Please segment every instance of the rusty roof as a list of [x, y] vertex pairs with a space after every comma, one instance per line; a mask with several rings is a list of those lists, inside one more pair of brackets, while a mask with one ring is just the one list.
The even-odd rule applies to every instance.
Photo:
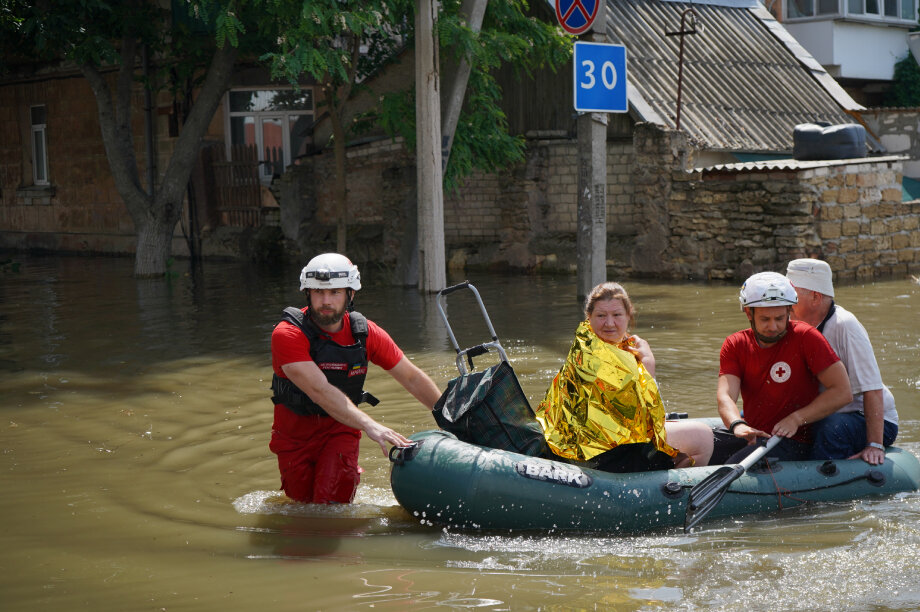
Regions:
[[706, 0], [699, 2], [674, 2], [667, 0], [607, 0], [607, 35], [610, 42], [621, 43], [627, 47], [628, 96], [632, 115], [638, 120], [676, 127], [679, 37], [665, 34], [680, 31], [682, 12], [692, 7], [704, 29], [684, 37], [681, 119], [681, 129], [706, 149], [736, 152], [791, 152], [794, 125], [822, 121], [837, 124], [854, 122], [845, 110], [863, 110], [757, 0]]

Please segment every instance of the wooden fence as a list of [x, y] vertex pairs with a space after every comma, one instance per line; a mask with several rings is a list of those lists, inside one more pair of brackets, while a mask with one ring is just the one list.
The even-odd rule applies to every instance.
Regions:
[[259, 166], [258, 151], [254, 145], [232, 145], [231, 150], [231, 159], [227, 161], [224, 145], [217, 145], [203, 149], [202, 158], [209, 193], [208, 200], [212, 204], [216, 219], [220, 225], [244, 227], [258, 227], [261, 223], [261, 183], [259, 177]]

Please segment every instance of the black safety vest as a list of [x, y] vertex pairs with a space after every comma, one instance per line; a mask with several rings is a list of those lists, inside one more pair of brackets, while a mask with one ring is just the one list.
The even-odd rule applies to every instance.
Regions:
[[[368, 364], [366, 345], [368, 330], [367, 320], [360, 312], [349, 312], [350, 325], [355, 344], [348, 346], [340, 345], [332, 340], [302, 311], [295, 307], [289, 307], [284, 310], [282, 319], [298, 327], [310, 342], [310, 356], [326, 377], [329, 382], [343, 392], [355, 405], [365, 401], [375, 406], [379, 400], [363, 390]], [[281, 404], [297, 414], [307, 416], [313, 415], [328, 416], [326, 412], [305, 393], [290, 380], [273, 373], [272, 386], [272, 403]]]

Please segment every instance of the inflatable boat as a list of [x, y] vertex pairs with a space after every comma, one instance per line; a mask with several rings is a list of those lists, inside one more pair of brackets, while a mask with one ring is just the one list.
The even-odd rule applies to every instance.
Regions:
[[[771, 445], [779, 441], [776, 435], [738, 464], [631, 473], [608, 473], [580, 464], [541, 458], [550, 455], [540, 428], [494, 330], [478, 291], [467, 281], [438, 292], [437, 304], [455, 350], [459, 378], [451, 380], [433, 412], [440, 429], [412, 435], [413, 446], [391, 449], [391, 486], [398, 503], [423, 523], [461, 529], [566, 531], [633, 533], [677, 526], [691, 529], [701, 521], [775, 511], [817, 502], [836, 502], [920, 490], [920, 460], [908, 451], [890, 447], [884, 463], [876, 467], [859, 460], [777, 462], [763, 459]], [[469, 288], [478, 303], [492, 340], [466, 349], [461, 349], [448, 321], [444, 304], [447, 294]], [[473, 357], [494, 351], [500, 356], [499, 364], [473, 374]], [[712, 427], [721, 425], [720, 419], [697, 419]], [[686, 418], [686, 413], [671, 413], [668, 418]]]
[[[690, 489], [722, 466], [697, 467], [628, 474], [613, 474], [579, 466], [476, 445], [460, 441], [450, 433], [441, 430], [418, 433], [411, 437], [417, 445], [392, 452], [391, 486], [398, 503], [423, 523], [465, 530], [522, 530], [633, 533], [684, 525]], [[815, 461], [760, 461], [731, 483], [722, 499], [708, 514], [705, 520], [772, 512], [816, 502], [837, 502], [920, 490], [920, 462], [912, 453], [890, 446], [884, 464], [875, 467], [860, 460]]]

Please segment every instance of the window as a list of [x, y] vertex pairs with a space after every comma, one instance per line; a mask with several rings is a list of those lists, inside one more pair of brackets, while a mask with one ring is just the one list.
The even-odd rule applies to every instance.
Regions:
[[229, 112], [228, 147], [231, 153], [234, 145], [255, 145], [260, 163], [260, 178], [265, 182], [270, 182], [273, 177], [282, 175], [285, 168], [296, 158], [306, 153], [312, 142], [313, 110], [313, 92], [309, 87], [297, 91], [290, 89], [246, 89], [230, 90], [228, 97]]
[[890, 22], [908, 22], [915, 23], [917, 19], [916, 6], [916, 0], [786, 0], [787, 19], [802, 19], [813, 18], [831, 15], [852, 16], [857, 16], [862, 18]]
[[31, 127], [32, 167], [32, 177], [34, 185], [49, 185], [48, 172], [46, 137], [46, 107], [42, 105], [30, 107]]
[[789, 18], [794, 18], [811, 17], [825, 15], [833, 15], [840, 14], [840, 9], [838, 0], [787, 0], [787, 6], [788, 10], [787, 14]]

